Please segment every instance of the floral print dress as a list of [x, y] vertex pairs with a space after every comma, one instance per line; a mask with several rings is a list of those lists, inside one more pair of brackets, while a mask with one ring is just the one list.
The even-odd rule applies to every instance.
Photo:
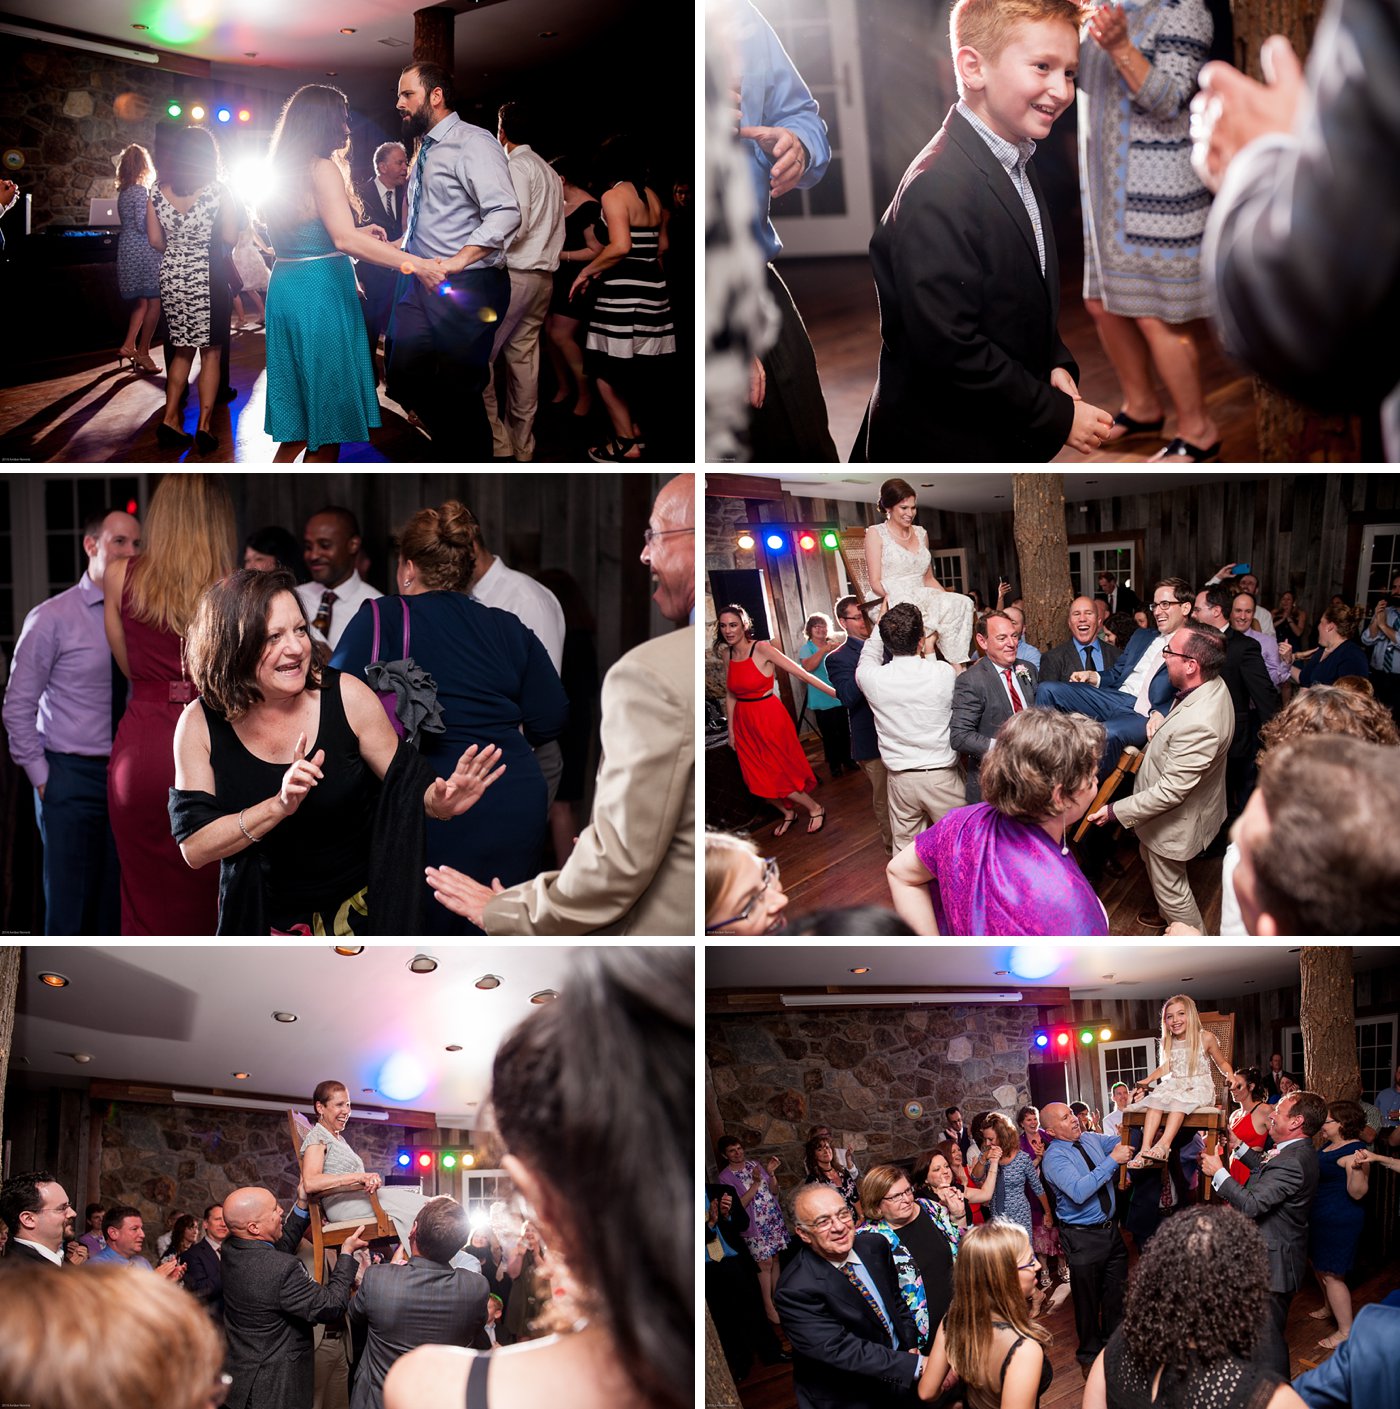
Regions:
[[742, 1197], [756, 1181], [760, 1186], [759, 1191], [748, 1205], [749, 1225], [743, 1236], [752, 1256], [759, 1262], [775, 1256], [790, 1242], [789, 1231], [779, 1202], [757, 1161], [747, 1160], [739, 1172], [727, 1167], [719, 1174], [720, 1181], [730, 1186]]
[[[897, 1275], [899, 1289], [916, 1322], [921, 1346], [928, 1343], [930, 1331], [926, 1292], [921, 1274], [909, 1250], [900, 1239], [897, 1231], [888, 1221], [860, 1224], [860, 1231], [877, 1233], [890, 1244]], [[946, 1208], [936, 1200], [918, 1198], [917, 1204], [947, 1238], [952, 1256], [956, 1260], [959, 1241], [958, 1233]]]

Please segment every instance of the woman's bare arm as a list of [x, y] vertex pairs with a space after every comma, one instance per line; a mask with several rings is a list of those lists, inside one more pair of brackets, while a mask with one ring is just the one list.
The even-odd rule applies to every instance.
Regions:
[[129, 559], [116, 559], [109, 563], [104, 574], [103, 585], [103, 624], [109, 647], [123, 675], [130, 679], [130, 669], [123, 625], [120, 613], [120, 605]]

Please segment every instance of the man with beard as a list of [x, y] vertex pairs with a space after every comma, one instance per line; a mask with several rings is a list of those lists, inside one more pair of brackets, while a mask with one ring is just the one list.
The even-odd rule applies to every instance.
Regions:
[[489, 461], [492, 456], [492, 438], [482, 395], [487, 382], [495, 326], [506, 314], [511, 293], [504, 252], [521, 219], [505, 153], [493, 134], [464, 121], [457, 113], [452, 76], [435, 64], [419, 63], [402, 70], [396, 107], [404, 120], [405, 140], [422, 139], [409, 179], [405, 206], [403, 248], [409, 253], [444, 261], [449, 279], [436, 290], [411, 275], [401, 275], [389, 333], [393, 342], [386, 385], [391, 397], [416, 413], [433, 440], [435, 461]]

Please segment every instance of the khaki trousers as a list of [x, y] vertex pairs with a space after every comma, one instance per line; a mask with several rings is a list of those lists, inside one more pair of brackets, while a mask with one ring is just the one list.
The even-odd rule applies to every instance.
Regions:
[[948, 812], [966, 804], [962, 776], [955, 764], [948, 767], [924, 771], [899, 772], [890, 770], [888, 774], [888, 795], [893, 848], [896, 854]]
[[1140, 850], [1160, 913], [1167, 922], [1181, 921], [1203, 932], [1204, 928], [1202, 917], [1187, 878], [1187, 862], [1163, 857], [1140, 842]]
[[872, 789], [872, 806], [886, 855], [893, 856], [893, 847], [888, 798], [888, 774], [882, 758], [876, 757], [871, 759], [859, 760], [859, 765], [869, 779]]
[[488, 421], [491, 425], [494, 456], [533, 461], [535, 445], [533, 427], [538, 405], [539, 339], [552, 291], [552, 273], [545, 271], [509, 269], [510, 301], [506, 315], [496, 332], [491, 353], [493, 364], [499, 362], [503, 372], [505, 420], [498, 411], [494, 374], [483, 392]]

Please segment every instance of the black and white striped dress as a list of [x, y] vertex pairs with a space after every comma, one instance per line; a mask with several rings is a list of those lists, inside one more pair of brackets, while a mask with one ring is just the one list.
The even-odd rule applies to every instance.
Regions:
[[[665, 356], [676, 351], [674, 329], [665, 276], [658, 262], [660, 227], [645, 228], [629, 226], [631, 246], [628, 256], [599, 276], [596, 295], [589, 313], [585, 345], [585, 366], [590, 374], [607, 380], [635, 365], [635, 359]], [[605, 221], [600, 217], [594, 231], [601, 242], [608, 242]]]

